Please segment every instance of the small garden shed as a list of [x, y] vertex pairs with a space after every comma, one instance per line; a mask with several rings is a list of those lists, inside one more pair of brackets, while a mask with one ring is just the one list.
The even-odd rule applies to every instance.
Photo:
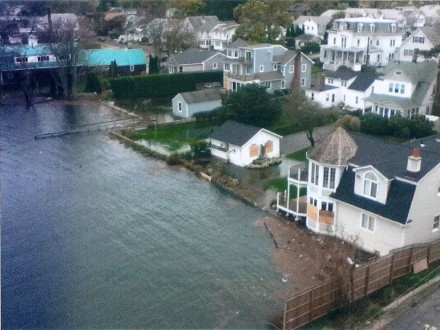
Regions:
[[211, 150], [211, 154], [216, 157], [224, 159], [229, 162], [242, 167], [249, 165], [255, 160], [259, 158], [276, 158], [280, 157], [280, 141], [283, 137], [266, 129], [243, 124], [229, 120], [222, 125], [214, 129], [210, 136]]
[[197, 91], [180, 93], [178, 94], [172, 99], [173, 115], [184, 118], [188, 118], [192, 117], [196, 113], [201, 112], [205, 112], [210, 111], [216, 108], [221, 106], [221, 98], [220, 93], [218, 89], [205, 89]]

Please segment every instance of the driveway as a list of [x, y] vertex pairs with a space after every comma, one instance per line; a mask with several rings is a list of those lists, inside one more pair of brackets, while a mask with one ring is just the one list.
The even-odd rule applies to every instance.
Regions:
[[416, 330], [421, 329], [432, 330], [436, 330], [440, 329], [440, 281], [435, 286], [430, 288], [423, 294], [421, 296], [411, 300], [408, 306], [404, 306], [404, 308], [400, 308], [398, 314], [393, 321], [383, 328], [383, 330], [392, 330], [397, 329]]
[[[282, 155], [287, 155], [296, 151], [304, 149], [310, 146], [310, 142], [307, 137], [305, 132], [301, 132], [292, 134], [283, 137], [280, 147]], [[333, 126], [325, 126], [314, 129], [313, 135], [316, 142], [321, 140], [332, 130]]]

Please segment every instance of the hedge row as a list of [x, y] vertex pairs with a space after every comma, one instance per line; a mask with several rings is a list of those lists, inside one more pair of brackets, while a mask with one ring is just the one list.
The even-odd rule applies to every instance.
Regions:
[[174, 97], [177, 93], [192, 91], [196, 90], [196, 85], [202, 83], [208, 83], [217, 82], [222, 83], [223, 77], [223, 71], [209, 71], [205, 72], [192, 72], [184, 73], [162, 74], [155, 74], [139, 76], [132, 76], [120, 77], [109, 80], [111, 87], [114, 99], [158, 98], [167, 97]]

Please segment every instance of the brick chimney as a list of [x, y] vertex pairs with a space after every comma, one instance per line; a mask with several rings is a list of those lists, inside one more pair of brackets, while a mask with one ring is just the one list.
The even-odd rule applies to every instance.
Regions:
[[294, 92], [298, 91], [300, 88], [300, 84], [301, 64], [301, 59], [302, 55], [300, 50], [298, 49], [297, 48], [296, 53], [294, 60], [294, 71], [291, 83], [291, 90]]
[[415, 147], [412, 152], [412, 153], [408, 158], [407, 167], [407, 171], [413, 173], [417, 173], [420, 171], [421, 167], [421, 162], [420, 149], [416, 147]]

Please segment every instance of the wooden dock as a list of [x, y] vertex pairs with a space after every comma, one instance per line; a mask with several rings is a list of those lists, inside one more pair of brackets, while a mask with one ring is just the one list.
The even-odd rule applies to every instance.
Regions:
[[127, 119], [123, 119], [107, 121], [77, 126], [75, 129], [44, 133], [35, 135], [35, 139], [43, 139], [48, 138], [57, 137], [79, 133], [94, 131], [114, 129], [117, 128], [130, 127], [134, 126], [139, 123], [140, 120], [136, 118], [131, 118]]

